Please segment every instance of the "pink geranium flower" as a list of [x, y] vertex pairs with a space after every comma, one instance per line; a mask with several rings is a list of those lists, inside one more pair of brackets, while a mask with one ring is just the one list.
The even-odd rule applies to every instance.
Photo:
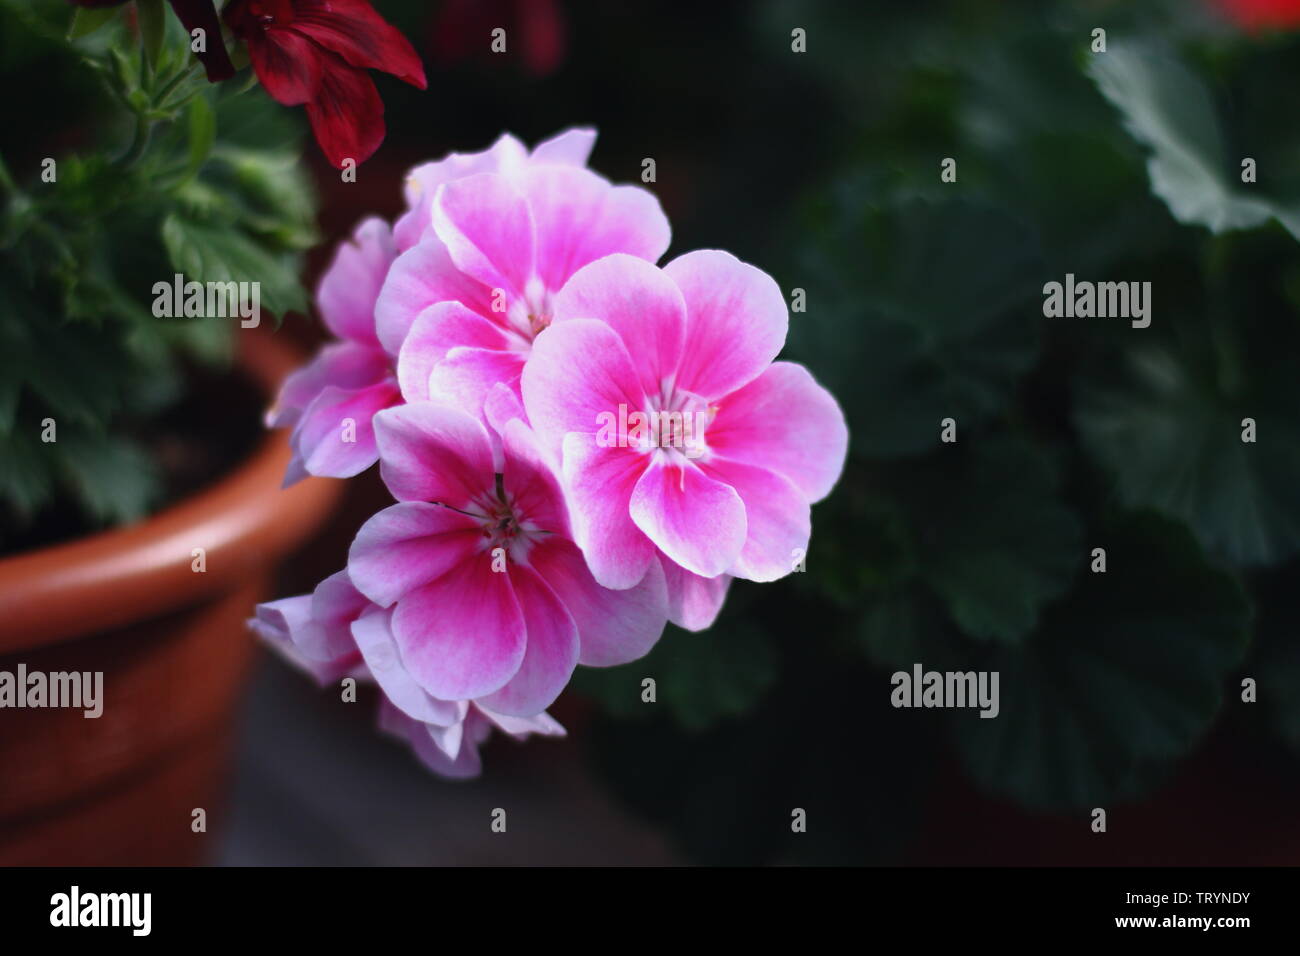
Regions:
[[379, 727], [405, 739], [424, 764], [442, 776], [459, 778], [477, 775], [481, 768], [479, 748], [495, 726], [519, 740], [531, 734], [563, 735], [564, 729], [545, 712], [523, 718], [500, 715], [473, 701], [443, 701], [432, 698], [416, 684], [405, 669], [388, 625], [392, 612], [377, 607], [353, 587], [346, 570], [326, 578], [311, 595], [302, 595], [259, 605], [249, 626], [288, 662], [312, 675], [323, 686], [348, 677], [377, 683], [383, 695], [379, 712]]
[[[708, 620], [725, 591], [725, 575], [769, 582], [791, 572], [809, 546], [811, 504], [827, 495], [839, 477], [846, 455], [848, 428], [834, 398], [801, 365], [772, 361], [784, 344], [788, 322], [787, 306], [775, 282], [761, 271], [721, 251], [697, 251], [682, 256], [661, 269], [629, 255], [610, 256], [581, 269], [555, 297], [552, 326], [537, 337], [522, 379], [523, 402], [542, 444], [561, 465], [576, 539], [596, 580], [611, 588], [629, 587], [666, 559], [674, 587], [674, 616]], [[656, 431], [610, 434], [610, 420], [626, 421], [634, 412], [667, 424]]]
[[577, 663], [609, 666], [643, 656], [660, 636], [667, 614], [664, 577], [656, 565], [621, 592], [604, 589], [593, 579], [571, 536], [561, 491], [522, 420], [515, 418], [503, 424], [496, 448], [481, 421], [453, 408], [422, 402], [385, 410], [374, 418], [383, 479], [399, 502], [371, 518], [359, 531], [349, 554], [348, 571], [357, 589], [382, 609], [393, 608], [389, 626], [404, 672], [423, 693], [439, 701], [472, 700], [496, 714], [529, 718], [546, 708], [563, 689]]
[[382, 348], [375, 334], [374, 303], [396, 253], [387, 223], [373, 218], [360, 223], [351, 241], [341, 245], [318, 287], [316, 301], [325, 324], [340, 340], [325, 346], [311, 363], [291, 375], [284, 383], [276, 405], [267, 418], [271, 427], [293, 427], [291, 443], [294, 452], [285, 481], [286, 486], [309, 474], [333, 477], [350, 477], [363, 471], [378, 459], [371, 423], [374, 413], [401, 400], [391, 355]]
[[419, 241], [396, 259], [376, 306], [377, 333], [388, 350], [399, 350], [398, 377], [406, 401], [437, 400], [478, 415], [492, 386], [503, 382], [518, 392], [519, 375], [536, 336], [551, 322], [554, 295], [580, 267], [611, 253], [624, 253], [655, 262], [669, 246], [670, 227], [654, 195], [636, 186], [615, 186], [582, 166], [592, 143], [587, 131], [574, 131], [543, 145], [526, 158], [516, 140], [502, 139], [487, 154], [449, 159], [414, 176], [414, 223], [409, 216], [397, 227], [406, 237], [422, 217], [423, 200], [429, 199], [427, 226]]

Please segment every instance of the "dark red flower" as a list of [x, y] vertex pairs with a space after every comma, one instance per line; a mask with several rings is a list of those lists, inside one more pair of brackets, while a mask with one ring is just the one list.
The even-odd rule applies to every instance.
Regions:
[[1238, 24], [1249, 29], [1284, 28], [1300, 25], [1300, 0], [1218, 0], [1220, 6]]
[[223, 16], [236, 35], [247, 42], [252, 67], [269, 94], [283, 105], [304, 105], [316, 138], [328, 160], [339, 169], [349, 157], [359, 164], [373, 154], [384, 138], [383, 104], [366, 69], [379, 69], [421, 89], [427, 87], [423, 66], [405, 36], [379, 16], [367, 0], [233, 0]]
[[492, 56], [490, 42], [492, 30], [499, 27], [506, 30], [507, 49], [516, 53], [525, 70], [536, 77], [544, 77], [554, 72], [564, 59], [567, 44], [565, 16], [557, 0], [447, 0], [440, 7], [430, 31], [430, 47], [434, 60], [443, 65], [452, 65], [470, 57], [485, 59]]
[[[221, 26], [214, 4], [214, 0], [169, 0], [172, 9], [187, 31], [192, 35], [194, 30], [203, 29], [205, 39], [205, 52], [196, 54], [204, 66], [209, 82], [217, 82], [230, 78], [235, 72], [223, 42]], [[81, 7], [98, 8], [123, 5], [128, 0], [70, 0], [73, 4]]]

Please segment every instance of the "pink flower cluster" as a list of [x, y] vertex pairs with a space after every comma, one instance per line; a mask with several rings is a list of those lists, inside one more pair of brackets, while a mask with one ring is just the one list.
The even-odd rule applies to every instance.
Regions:
[[337, 340], [286, 382], [269, 424], [292, 428], [293, 457], [286, 484], [307, 475], [352, 477], [376, 462], [395, 501], [358, 530], [345, 570], [323, 581], [313, 594], [260, 605], [252, 627], [324, 684], [347, 676], [373, 680], [382, 691], [381, 726], [405, 738], [431, 769], [453, 777], [478, 772], [478, 746], [494, 726], [514, 736], [564, 733], [546, 713], [579, 665], [608, 666], [636, 660], [653, 648], [667, 621], [701, 631], [717, 617], [732, 578], [775, 581], [802, 563], [810, 538], [810, 505], [828, 494], [844, 466], [848, 431], [836, 401], [802, 366], [775, 360], [784, 343], [789, 318], [783, 295], [770, 276], [722, 251], [695, 251], [658, 266], [670, 240], [670, 227], [654, 196], [637, 186], [615, 186], [586, 168], [595, 132], [575, 128], [529, 150], [509, 134], [480, 154], [455, 154], [414, 169], [406, 184], [407, 211], [392, 225], [368, 219], [339, 251], [320, 284], [316, 302]]

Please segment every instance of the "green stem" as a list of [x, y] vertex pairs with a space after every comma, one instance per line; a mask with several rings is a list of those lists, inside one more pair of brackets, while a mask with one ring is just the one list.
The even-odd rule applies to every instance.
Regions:
[[138, 115], [134, 134], [132, 142], [126, 153], [118, 161], [118, 165], [123, 169], [130, 169], [141, 157], [147, 148], [151, 136], [153, 124], [142, 115]]

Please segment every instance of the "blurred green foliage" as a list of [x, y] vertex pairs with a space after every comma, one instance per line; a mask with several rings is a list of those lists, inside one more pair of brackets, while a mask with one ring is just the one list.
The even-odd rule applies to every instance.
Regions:
[[[136, 36], [122, 8], [75, 13], [66, 0], [1, 0], [0, 80], [7, 90], [6, 131], [0, 161], [0, 545], [55, 509], [65, 531], [137, 519], [156, 506], [165, 490], [160, 463], [140, 438], [142, 427], [185, 395], [185, 362], [217, 364], [229, 361], [237, 320], [154, 318], [153, 285], [178, 273], [193, 281], [261, 281], [261, 307], [277, 315], [307, 306], [300, 276], [302, 251], [315, 243], [315, 202], [299, 159], [297, 120], [239, 77], [212, 87], [189, 49], [189, 37], [164, 4], [145, 5]], [[55, 421], [57, 442], [42, 442], [45, 420]]]

